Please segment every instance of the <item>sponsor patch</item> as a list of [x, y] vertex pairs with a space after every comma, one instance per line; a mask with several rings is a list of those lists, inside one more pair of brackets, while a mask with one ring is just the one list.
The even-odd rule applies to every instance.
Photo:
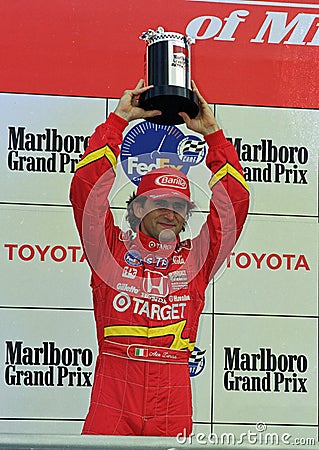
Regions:
[[170, 250], [174, 248], [175, 248], [175, 243], [173, 244], [165, 243], [151, 240], [150, 242], [149, 240], [148, 247], [151, 249], [155, 249]]
[[140, 253], [136, 250], [130, 250], [128, 251], [127, 251], [124, 257], [126, 263], [130, 265], [131, 266], [141, 266], [142, 264], [142, 257]]
[[197, 165], [203, 161], [207, 151], [206, 143], [205, 141], [195, 140], [194, 137], [185, 137], [179, 144], [177, 149], [177, 153], [182, 162]]
[[202, 350], [196, 347], [195, 347], [189, 358], [189, 364], [190, 376], [193, 377], [197, 376], [204, 370], [205, 366], [205, 356], [206, 350]]
[[135, 348], [135, 356], [140, 357], [148, 357], [148, 349], [144, 348]]
[[181, 265], [185, 263], [185, 262], [184, 258], [180, 255], [174, 255], [173, 258], [173, 263], [179, 265]]
[[145, 269], [145, 276], [143, 279], [143, 288], [145, 292], [151, 295], [158, 296], [167, 297], [169, 290], [169, 286], [167, 277], [162, 274], [162, 273]]
[[161, 175], [155, 179], [155, 184], [156, 184], [163, 187], [173, 187], [179, 189], [186, 190], [187, 188], [187, 184], [185, 180], [177, 175]]
[[129, 295], [125, 293], [121, 292], [114, 297], [113, 302], [113, 306], [115, 310], [119, 312], [123, 312], [127, 310], [130, 306], [131, 304], [131, 300]]
[[116, 287], [118, 291], [123, 291], [135, 294], [138, 294], [139, 290], [137, 287], [130, 285], [129, 285], [126, 283], [118, 283]]
[[174, 290], [184, 288], [188, 286], [188, 275], [186, 270], [178, 270], [168, 274], [168, 277], [171, 283], [171, 285]]
[[137, 274], [137, 269], [133, 267], [126, 266], [125, 265], [123, 269], [122, 276], [123, 278], [134, 279], [136, 279], [135, 278]]
[[169, 263], [167, 258], [159, 256], [155, 254], [148, 254], [144, 259], [144, 263], [151, 267], [159, 269], [159, 270], [163, 270], [167, 268]]
[[133, 234], [132, 230], [128, 230], [124, 231], [122, 229], [119, 235], [119, 240], [123, 242], [131, 241]]

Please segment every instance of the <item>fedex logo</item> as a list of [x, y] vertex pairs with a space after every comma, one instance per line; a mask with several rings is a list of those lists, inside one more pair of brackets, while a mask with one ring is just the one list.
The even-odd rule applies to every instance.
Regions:
[[148, 164], [145, 162], [140, 162], [138, 157], [129, 157], [128, 160], [128, 167], [127, 171], [129, 175], [131, 175], [136, 171], [137, 174], [142, 176], [143, 175], [153, 169], [163, 168], [168, 167], [174, 168], [178, 170], [181, 170], [182, 166], [182, 164], [178, 165], [173, 165], [169, 158], [157, 158], [156, 157], [155, 162]]

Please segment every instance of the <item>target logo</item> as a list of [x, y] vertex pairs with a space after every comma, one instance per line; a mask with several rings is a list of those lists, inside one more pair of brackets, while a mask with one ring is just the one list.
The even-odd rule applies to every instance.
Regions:
[[129, 308], [131, 304], [131, 300], [129, 295], [121, 292], [122, 293], [117, 294], [114, 299], [113, 301], [113, 305], [114, 309], [120, 312], [124, 312], [125, 311]]

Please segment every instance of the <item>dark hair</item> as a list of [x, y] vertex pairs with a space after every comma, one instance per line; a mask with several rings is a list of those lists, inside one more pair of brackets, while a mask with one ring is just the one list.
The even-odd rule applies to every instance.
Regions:
[[[135, 216], [134, 212], [133, 203], [137, 202], [141, 204], [141, 206], [144, 206], [145, 202], [147, 199], [147, 197], [142, 195], [139, 196], [138, 197], [134, 191], [127, 201], [127, 210], [126, 219], [131, 228], [133, 232], [136, 232], [136, 230], [139, 226], [141, 221], [141, 219]], [[185, 231], [186, 224], [188, 219], [191, 215], [191, 211], [194, 206], [193, 206], [189, 203], [187, 203], [188, 207], [187, 206], [187, 211], [182, 229], [182, 231]]]
[[144, 206], [146, 200], [146, 196], [137, 196], [135, 192], [134, 191], [127, 201], [127, 210], [126, 219], [130, 226], [130, 227], [134, 233], [138, 227], [140, 223], [141, 219], [135, 216], [133, 206], [133, 202], [137, 202], [141, 204], [141, 206]]

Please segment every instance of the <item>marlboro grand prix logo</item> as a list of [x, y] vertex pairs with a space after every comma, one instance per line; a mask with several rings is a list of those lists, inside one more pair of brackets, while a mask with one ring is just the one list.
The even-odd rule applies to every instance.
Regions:
[[76, 387], [91, 387], [93, 376], [92, 366], [94, 358], [92, 350], [88, 348], [68, 348], [70, 347], [59, 348], [54, 341], [44, 341], [39, 347], [32, 347], [25, 344], [22, 340], [18, 341], [7, 340], [5, 343], [5, 353], [6, 357], [5, 361], [4, 380], [6, 385], [11, 386], [42, 386], [51, 387], [55, 386]]

